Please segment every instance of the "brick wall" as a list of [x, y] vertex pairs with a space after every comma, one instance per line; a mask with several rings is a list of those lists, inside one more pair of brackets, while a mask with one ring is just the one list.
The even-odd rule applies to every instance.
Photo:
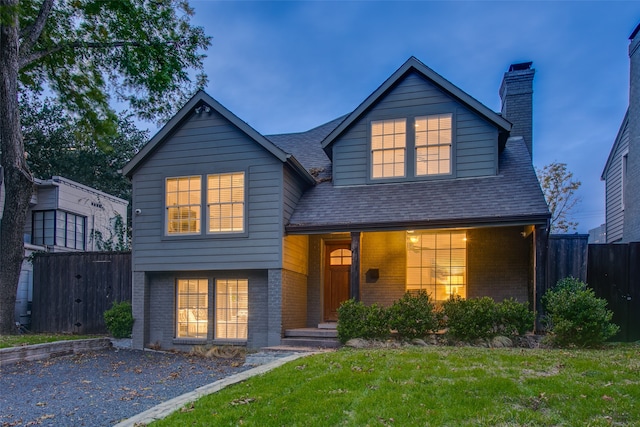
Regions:
[[522, 69], [513, 69], [513, 64], [509, 71], [505, 73], [502, 84], [499, 91], [502, 102], [502, 115], [513, 124], [510, 136], [516, 137], [522, 136], [530, 154], [532, 155], [533, 143], [533, 128], [532, 124], [533, 118], [532, 104], [533, 94], [533, 81], [535, 70], [530, 68]]
[[625, 209], [624, 211], [623, 242], [635, 242], [640, 241], [640, 34], [636, 34], [629, 46], [630, 66], [629, 120], [628, 126], [629, 132], [629, 148], [627, 166], [627, 172], [624, 193]]
[[[194, 345], [205, 342], [198, 340], [175, 340], [175, 333], [176, 312], [175, 303], [176, 292], [175, 285], [177, 278], [209, 278], [209, 308], [210, 317], [208, 342], [224, 342], [218, 341], [213, 341], [214, 332], [214, 280], [222, 278], [245, 278], [249, 280], [249, 310], [247, 348], [257, 348], [270, 345], [268, 335], [270, 322], [280, 323], [280, 294], [277, 295], [278, 301], [277, 307], [273, 312], [269, 309], [267, 272], [262, 270], [257, 271], [179, 272], [146, 273], [146, 293], [139, 290], [144, 288], [136, 283], [144, 283], [144, 273], [134, 273], [134, 299], [142, 300], [146, 298], [146, 308], [138, 307], [134, 308], [134, 318], [139, 319], [140, 313], [145, 309], [148, 320], [145, 333], [143, 325], [134, 323], [134, 335], [133, 342], [134, 348], [143, 348], [143, 346], [158, 345], [163, 349], [177, 349], [187, 351]], [[270, 314], [276, 312], [276, 319], [271, 319]], [[279, 345], [279, 329], [277, 333]], [[280, 288], [276, 285], [273, 289]]]
[[[376, 302], [387, 307], [405, 294], [406, 258], [406, 234], [403, 230], [396, 232], [385, 232], [363, 233], [361, 248], [362, 252], [361, 261], [361, 299], [367, 306]], [[371, 279], [367, 280], [367, 272], [371, 269], [378, 269], [379, 278], [375, 281]]]
[[503, 228], [497, 228], [475, 229], [467, 231], [467, 250], [468, 298], [488, 296], [499, 302], [506, 298], [514, 297], [521, 302], [532, 301], [532, 271], [530, 266], [532, 242], [532, 235], [526, 238], [521, 237], [522, 227], [507, 227]]
[[282, 326], [283, 330], [297, 328], [303, 328], [307, 326], [307, 276], [299, 273], [286, 270], [282, 270]]

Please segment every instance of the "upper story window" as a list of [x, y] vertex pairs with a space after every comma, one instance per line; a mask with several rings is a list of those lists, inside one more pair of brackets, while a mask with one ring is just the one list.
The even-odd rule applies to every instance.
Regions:
[[240, 232], [244, 231], [244, 215], [245, 195], [244, 172], [235, 173], [208, 175], [207, 191], [208, 229], [209, 233]]
[[452, 132], [452, 114], [439, 114], [439, 115], [416, 117], [415, 122], [415, 139], [416, 161], [416, 176], [446, 174], [451, 173], [451, 154]]
[[398, 119], [374, 121], [371, 124], [372, 177], [375, 178], [405, 177], [406, 137], [406, 118]]
[[167, 225], [167, 234], [171, 235], [176, 234], [191, 234], [200, 233], [201, 227], [201, 176], [166, 178], [166, 203]]
[[86, 217], [79, 215], [62, 211], [49, 210], [47, 211], [33, 211], [33, 236], [32, 243], [38, 245], [53, 245], [80, 250], [85, 250], [86, 244]]

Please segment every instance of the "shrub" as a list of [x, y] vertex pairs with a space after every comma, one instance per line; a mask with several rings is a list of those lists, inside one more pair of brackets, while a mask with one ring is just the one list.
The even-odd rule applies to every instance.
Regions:
[[496, 304], [491, 298], [487, 297], [468, 299], [463, 299], [457, 295], [443, 303], [443, 310], [448, 328], [448, 333], [454, 338], [465, 341], [470, 341], [478, 339], [489, 339], [494, 337], [498, 334], [496, 329], [497, 311]]
[[366, 306], [361, 302], [351, 299], [342, 303], [338, 309], [338, 322], [337, 326], [338, 338], [342, 344], [353, 338], [374, 339], [383, 339], [389, 336], [390, 331], [387, 310], [376, 304], [370, 306]]
[[535, 318], [535, 314], [529, 309], [527, 303], [520, 303], [513, 299], [506, 299], [501, 303], [497, 304], [497, 324], [498, 332], [504, 335], [509, 336], [523, 335], [528, 331], [532, 331]]
[[114, 338], [127, 338], [131, 336], [134, 319], [132, 313], [132, 307], [130, 302], [124, 301], [122, 303], [114, 302], [111, 308], [104, 312], [105, 323], [108, 330]]
[[600, 345], [618, 332], [619, 327], [611, 322], [613, 313], [606, 308], [606, 300], [596, 297], [592, 289], [587, 288], [586, 284], [578, 279], [569, 277], [558, 282], [555, 288], [550, 289], [543, 295], [542, 302], [547, 311], [545, 321], [547, 329], [550, 334], [549, 338], [552, 344], [560, 346], [574, 345], [584, 347], [592, 347]]
[[391, 329], [395, 329], [402, 338], [412, 339], [415, 338], [421, 338], [432, 332], [438, 328], [438, 321], [435, 314], [433, 305], [428, 295], [425, 291], [422, 290], [417, 293], [406, 292], [402, 298], [394, 302], [389, 309], [389, 324]]

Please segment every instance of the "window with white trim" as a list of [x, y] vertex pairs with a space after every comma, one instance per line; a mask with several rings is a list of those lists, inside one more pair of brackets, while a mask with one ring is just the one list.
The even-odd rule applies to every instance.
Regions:
[[452, 114], [448, 113], [421, 117], [416, 117], [415, 122], [415, 142], [416, 176], [447, 174], [451, 174], [451, 155], [452, 133]]
[[209, 233], [244, 232], [245, 189], [245, 185], [244, 172], [231, 173], [208, 175], [207, 194], [208, 229]]
[[216, 328], [215, 339], [228, 339], [247, 340], [248, 310], [248, 279], [220, 279], [216, 281], [215, 307], [216, 315]]
[[455, 295], [465, 298], [467, 293], [466, 256], [466, 231], [408, 231], [406, 236], [407, 248], [407, 277], [406, 287], [407, 291], [422, 290], [427, 292], [434, 301], [444, 301]]
[[201, 227], [201, 176], [188, 176], [184, 177], [166, 178], [166, 230], [168, 235], [183, 234], [193, 234], [200, 233]]
[[396, 177], [405, 177], [406, 139], [406, 118], [401, 119], [381, 120], [371, 122], [371, 145], [372, 167], [371, 175], [373, 179]]
[[208, 334], [209, 314], [209, 298], [208, 294], [209, 283], [208, 279], [177, 279], [177, 317], [176, 338], [195, 338], [206, 339]]

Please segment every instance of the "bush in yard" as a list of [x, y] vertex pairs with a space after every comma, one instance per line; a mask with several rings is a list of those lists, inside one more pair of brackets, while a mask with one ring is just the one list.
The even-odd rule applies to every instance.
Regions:
[[619, 327], [611, 322], [613, 313], [606, 308], [606, 300], [596, 297], [593, 290], [588, 288], [586, 284], [578, 279], [569, 277], [559, 281], [555, 288], [549, 289], [542, 298], [542, 302], [547, 311], [545, 320], [551, 343], [560, 346], [576, 345], [582, 347], [594, 347], [600, 345], [609, 338], [613, 337], [618, 332]]
[[512, 299], [506, 299], [501, 303], [497, 304], [497, 324], [498, 332], [504, 335], [509, 336], [523, 335], [527, 332], [533, 329], [535, 318], [535, 314], [528, 308], [528, 304], [524, 303], [520, 303], [511, 298]]
[[389, 309], [389, 324], [391, 328], [396, 330], [401, 337], [406, 339], [421, 338], [438, 329], [438, 321], [435, 314], [433, 305], [427, 293], [423, 289], [417, 293], [406, 292], [402, 298], [394, 302]]
[[338, 309], [338, 318], [337, 329], [338, 337], [341, 343], [345, 343], [352, 338], [375, 339], [383, 339], [388, 337], [390, 332], [387, 309], [376, 304], [369, 306], [364, 305], [362, 302], [351, 299], [342, 303]]
[[478, 339], [491, 339], [497, 335], [496, 325], [497, 315], [497, 309], [494, 300], [488, 297], [464, 299], [457, 295], [443, 303], [443, 311], [448, 329], [448, 333], [454, 338], [464, 341], [472, 341]]
[[114, 302], [111, 308], [104, 312], [105, 323], [108, 330], [114, 338], [127, 338], [131, 336], [134, 319], [132, 313], [132, 307], [130, 302], [124, 301], [122, 303]]

